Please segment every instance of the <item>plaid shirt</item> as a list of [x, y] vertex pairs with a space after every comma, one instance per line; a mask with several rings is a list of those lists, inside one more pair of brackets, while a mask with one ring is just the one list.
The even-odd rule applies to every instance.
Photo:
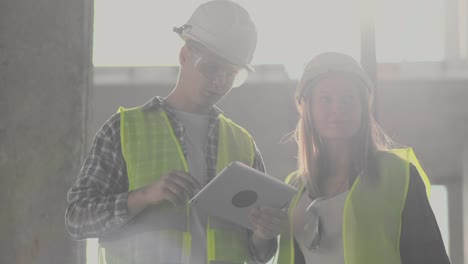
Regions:
[[[71, 236], [76, 239], [99, 237], [119, 228], [130, 220], [127, 211], [127, 201], [129, 186], [125, 162], [121, 150], [120, 127], [120, 114], [116, 113], [106, 122], [97, 133], [93, 143], [78, 177], [75, 183], [67, 193], [68, 207], [66, 213], [66, 225]], [[207, 179], [212, 179], [216, 174], [218, 131], [218, 119], [222, 111], [213, 106], [210, 116], [208, 132], [208, 142], [206, 151]], [[157, 111], [161, 110], [166, 112], [176, 135], [182, 147], [185, 157], [187, 157], [187, 149], [184, 136], [184, 128], [175, 116], [172, 108], [159, 97], [155, 97], [141, 107], [143, 111]], [[265, 171], [264, 164], [260, 153], [255, 146], [254, 168], [261, 171]], [[267, 256], [269, 260], [276, 250], [276, 242]], [[256, 257], [250, 242], [250, 252], [258, 261], [266, 262]]]

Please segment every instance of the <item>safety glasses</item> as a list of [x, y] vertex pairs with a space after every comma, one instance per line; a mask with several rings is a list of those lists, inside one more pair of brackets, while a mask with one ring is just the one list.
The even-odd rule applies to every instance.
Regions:
[[236, 66], [218, 57], [208, 53], [207, 51], [202, 50], [202, 48], [198, 47], [193, 44], [188, 44], [189, 49], [191, 50], [194, 57], [194, 63], [195, 67], [203, 76], [209, 80], [224, 83], [231, 83], [232, 87], [238, 87], [242, 85], [246, 80], [248, 76], [248, 73], [246, 69]]

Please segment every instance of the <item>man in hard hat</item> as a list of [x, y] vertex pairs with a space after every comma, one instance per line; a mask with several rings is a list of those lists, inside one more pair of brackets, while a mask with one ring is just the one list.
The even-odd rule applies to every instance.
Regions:
[[256, 209], [254, 223], [256, 229], [252, 232], [232, 223], [207, 215], [188, 205], [188, 199], [227, 165], [232, 161], [240, 161], [264, 172], [263, 161], [253, 139], [248, 132], [223, 115], [214, 105], [234, 87], [240, 85], [245, 79], [248, 71], [252, 71], [250, 64], [256, 47], [257, 35], [254, 24], [245, 9], [230, 0], [214, 0], [199, 6], [184, 26], [174, 29], [185, 42], [179, 54], [180, 72], [176, 86], [166, 98], [156, 97], [140, 107], [129, 109], [121, 109], [105, 123], [98, 133], [76, 182], [68, 192], [68, 206], [66, 214], [66, 224], [70, 234], [77, 239], [99, 237], [100, 262], [109, 264], [122, 263], [226, 263], [267, 262], [276, 252], [276, 231], [269, 228], [270, 222], [287, 220], [286, 214], [268, 208]]

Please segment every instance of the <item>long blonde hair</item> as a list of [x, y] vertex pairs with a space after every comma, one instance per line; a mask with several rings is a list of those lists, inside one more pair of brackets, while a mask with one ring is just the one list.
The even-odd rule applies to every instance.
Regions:
[[[301, 87], [301, 92], [296, 98], [296, 105], [299, 112], [300, 116], [295, 132], [295, 137], [298, 147], [298, 173], [291, 183], [298, 185], [300, 179], [302, 179], [302, 183], [306, 186], [310, 196], [315, 197], [319, 197], [323, 196], [323, 185], [328, 176], [329, 161], [324, 154], [324, 147], [314, 125], [311, 114], [312, 100], [311, 91], [317, 82], [308, 81], [302, 84], [306, 87]], [[376, 159], [377, 152], [387, 150], [392, 147], [393, 143], [380, 127], [374, 117], [373, 105], [374, 99], [373, 87], [362, 81], [359, 76], [355, 76], [357, 81], [362, 82], [360, 93], [360, 101], [362, 105], [361, 127], [353, 138], [351, 150], [352, 168], [351, 175], [355, 176], [362, 171], [364, 176], [372, 182], [379, 179], [378, 163]]]

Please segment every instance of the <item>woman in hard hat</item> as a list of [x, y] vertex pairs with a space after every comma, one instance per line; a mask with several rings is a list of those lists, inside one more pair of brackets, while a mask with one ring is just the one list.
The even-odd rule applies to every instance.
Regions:
[[314, 58], [308, 65], [297, 87], [296, 102], [300, 117], [296, 130], [299, 169], [288, 176], [287, 181], [300, 189], [289, 208], [290, 226], [280, 237], [278, 263], [367, 264], [450, 263], [446, 253], [437, 223], [427, 198], [430, 184], [411, 148], [392, 149], [390, 142], [373, 118], [373, 85], [359, 64], [349, 56], [337, 53], [324, 53]]

